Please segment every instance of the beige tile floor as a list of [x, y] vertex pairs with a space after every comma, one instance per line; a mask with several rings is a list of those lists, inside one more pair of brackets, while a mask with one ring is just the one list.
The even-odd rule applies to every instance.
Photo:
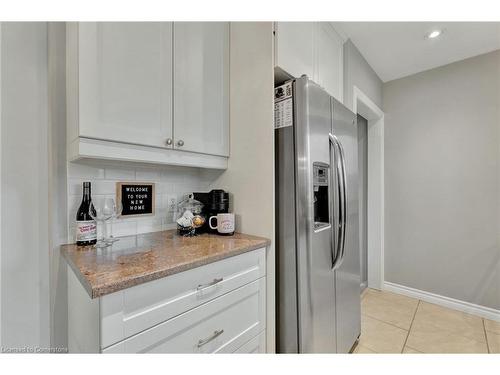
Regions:
[[388, 292], [367, 289], [362, 293], [361, 308], [362, 316], [360, 341], [354, 353], [495, 353], [500, 353], [500, 323], [446, 308], [408, 297]]

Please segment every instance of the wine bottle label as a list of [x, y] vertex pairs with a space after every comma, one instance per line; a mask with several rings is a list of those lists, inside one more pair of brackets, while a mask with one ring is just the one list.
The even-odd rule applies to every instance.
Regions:
[[87, 241], [96, 240], [97, 236], [97, 226], [95, 221], [91, 220], [87, 221], [77, 221], [76, 224], [76, 241], [78, 242], [82, 241]]

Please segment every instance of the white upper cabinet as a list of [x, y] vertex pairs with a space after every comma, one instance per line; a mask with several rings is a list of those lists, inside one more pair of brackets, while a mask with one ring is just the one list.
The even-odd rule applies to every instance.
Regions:
[[314, 77], [315, 64], [314, 51], [314, 45], [315, 23], [311, 22], [275, 22], [275, 65], [280, 67], [289, 74], [297, 78], [305, 74], [310, 78]]
[[305, 74], [322, 87], [339, 101], [343, 100], [343, 39], [328, 22], [276, 22], [275, 27], [275, 65], [294, 77], [299, 77]]
[[176, 149], [223, 156], [229, 156], [229, 23], [217, 22], [180, 22], [174, 24], [174, 145]]
[[151, 22], [84, 22], [78, 24], [78, 37], [79, 136], [100, 139], [118, 141], [151, 146], [165, 147], [168, 138], [172, 138], [172, 24]]
[[67, 74], [67, 117], [68, 161], [87, 159], [106, 159], [144, 163], [177, 165], [226, 169], [229, 152], [229, 22], [200, 23], [142, 22], [82, 22], [67, 24], [66, 60]]
[[343, 99], [343, 40], [328, 22], [322, 22], [317, 24], [317, 46], [316, 50], [317, 58], [316, 71], [315, 78], [320, 85], [324, 87], [327, 92], [341, 102]]

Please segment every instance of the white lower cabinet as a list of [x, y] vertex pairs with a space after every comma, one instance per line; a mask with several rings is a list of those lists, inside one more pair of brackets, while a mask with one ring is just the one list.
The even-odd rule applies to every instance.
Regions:
[[260, 353], [266, 351], [266, 278], [265, 249], [262, 248], [129, 288], [91, 300], [72, 270], [68, 267], [69, 333], [70, 352], [135, 353]]
[[230, 353], [235, 351], [262, 331], [265, 326], [265, 312], [263, 308], [265, 303], [265, 277], [255, 281], [174, 318], [103, 350], [103, 353]]
[[234, 352], [234, 353], [243, 354], [253, 354], [266, 353], [266, 336], [265, 332], [267, 331], [262, 331], [259, 335], [250, 340]]

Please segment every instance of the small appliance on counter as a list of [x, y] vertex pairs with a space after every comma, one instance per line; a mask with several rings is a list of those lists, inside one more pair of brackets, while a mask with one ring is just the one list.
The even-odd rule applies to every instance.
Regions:
[[208, 223], [208, 219], [212, 216], [216, 216], [219, 214], [224, 214], [229, 213], [229, 208], [230, 202], [229, 197], [229, 193], [221, 189], [216, 189], [206, 193], [204, 192], [192, 192], [192, 198], [202, 203], [203, 204], [202, 213], [206, 220], [199, 232], [217, 233], [217, 229], [211, 229]]

